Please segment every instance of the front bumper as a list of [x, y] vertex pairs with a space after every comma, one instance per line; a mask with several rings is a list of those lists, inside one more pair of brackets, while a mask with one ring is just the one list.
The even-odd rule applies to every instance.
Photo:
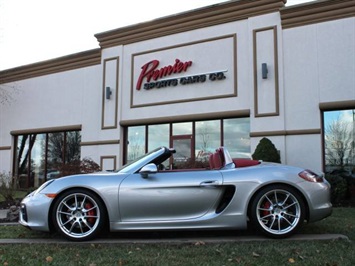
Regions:
[[331, 189], [330, 184], [326, 181], [318, 183], [306, 182], [302, 182], [301, 186], [304, 193], [307, 197], [308, 205], [309, 209], [308, 216], [308, 222], [313, 222], [321, 220], [331, 215], [332, 211], [332, 205], [330, 199], [331, 193]]
[[22, 200], [21, 204], [19, 222], [22, 225], [31, 229], [42, 231], [50, 231], [49, 222], [49, 212], [52, 199], [40, 193], [36, 194], [32, 193]]

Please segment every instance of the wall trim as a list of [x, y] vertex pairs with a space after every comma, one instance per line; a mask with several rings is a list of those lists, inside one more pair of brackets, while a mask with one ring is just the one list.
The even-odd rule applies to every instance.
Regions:
[[302, 26], [328, 21], [346, 18], [353, 17], [355, 13], [355, 9], [354, 0], [333, 0], [329, 1], [319, 0], [320, 1], [315, 1], [305, 4], [295, 6], [285, 7], [280, 10], [281, 18], [281, 24], [284, 29]]
[[241, 117], [250, 117], [250, 109], [245, 110], [229, 111], [221, 112], [207, 113], [188, 115], [180, 115], [165, 117], [151, 118], [127, 120], [121, 120], [120, 125], [124, 127], [138, 125], [157, 124], [164, 123], [177, 122], [192, 121], [212, 119], [236, 118]]
[[[279, 86], [278, 57], [278, 43], [277, 26], [265, 27], [267, 28], [255, 29], [253, 32], [253, 64], [254, 86], [254, 107], [255, 117], [279, 116], [280, 112], [279, 111], [280, 107], [279, 106]], [[273, 33], [273, 39], [274, 45], [273, 49], [274, 53], [274, 62], [271, 63], [274, 65], [274, 86], [275, 104], [274, 108], [276, 112], [264, 113], [259, 113], [258, 90], [259, 90], [258, 86], [258, 82], [257, 80], [258, 76], [257, 69], [258, 71], [257, 60], [257, 33], [265, 31], [269, 31], [270, 29]]]
[[325, 111], [337, 110], [346, 109], [355, 109], [355, 100], [350, 100], [348, 101], [342, 101], [328, 102], [320, 103], [319, 106], [320, 110]]
[[0, 72], [0, 84], [31, 78], [65, 71], [96, 65], [101, 64], [101, 49], [97, 48], [95, 49], [86, 51], [57, 58], [49, 60], [39, 62], [6, 70]]
[[133, 43], [193, 30], [240, 20], [255, 16], [266, 14], [274, 12], [279, 12], [280, 8], [284, 7], [286, 0], [241, 0], [237, 1], [229, 1], [177, 14], [156, 19], [146, 22], [112, 30], [96, 34], [95, 35], [101, 47], [105, 48]]
[[13, 135], [17, 135], [34, 134], [54, 132], [69, 131], [81, 130], [82, 129], [82, 125], [71, 125], [67, 126], [53, 127], [41, 128], [27, 129], [23, 130], [19, 130], [11, 131], [10, 134]]
[[281, 136], [302, 135], [308, 135], [321, 134], [321, 129], [304, 129], [302, 130], [288, 130], [272, 131], [256, 132], [252, 132], [250, 133], [250, 137], [262, 137]]
[[[119, 72], [120, 74], [119, 67], [119, 56], [116, 57], [104, 59], [103, 64], [102, 95], [102, 103], [101, 124], [101, 128], [102, 130], [109, 129], [116, 129], [117, 127], [118, 113], [118, 107], [119, 95], [118, 97], [119, 91]], [[106, 93], [105, 89], [106, 85], [106, 63], [110, 61], [116, 61], [116, 70], [115, 91], [113, 100], [115, 101], [115, 108], [113, 116], [114, 116], [114, 124], [109, 126], [105, 125], [105, 111]]]
[[81, 142], [80, 145], [83, 146], [93, 146], [106, 145], [110, 145], [115, 144], [113, 145], [120, 144], [120, 140], [118, 139], [116, 140], [112, 140], [96, 141], [89, 141]]
[[115, 168], [111, 170], [116, 170], [117, 168], [117, 156], [113, 155], [108, 155], [106, 156], [100, 156], [100, 168], [103, 169], [103, 164], [105, 160], [109, 160], [109, 159], [113, 160], [114, 167]]
[[[238, 88], [237, 71], [238, 73], [237, 64], [237, 34], [228, 34], [230, 35], [225, 35], [207, 39], [202, 39], [200, 40], [167, 47], [136, 53], [131, 55], [131, 85], [130, 108], [137, 108], [153, 106], [172, 104], [190, 102], [203, 101], [234, 97], [238, 97]], [[233, 91], [226, 94], [214, 95], [213, 96], [199, 97], [185, 99], [156, 102], [152, 103], [140, 104], [134, 104], [134, 92], [135, 88], [134, 71], [134, 57], [136, 56], [168, 50], [205, 43], [226, 39], [231, 38], [233, 41], [233, 68], [234, 68], [232, 73], [234, 81], [233, 87]], [[196, 75], [194, 74], [190, 75], [186, 75], [186, 77]]]

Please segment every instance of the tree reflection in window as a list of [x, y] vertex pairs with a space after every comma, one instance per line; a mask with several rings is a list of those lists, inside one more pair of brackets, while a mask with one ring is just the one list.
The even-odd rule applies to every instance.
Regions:
[[20, 187], [24, 188], [33, 187], [37, 187], [47, 180], [63, 176], [63, 167], [69, 163], [80, 164], [80, 146], [81, 138], [80, 131], [69, 131], [65, 132], [61, 132], [34, 134], [27, 134], [16, 136], [17, 145], [17, 149], [14, 167], [15, 174], [19, 177]]
[[127, 155], [127, 163], [128, 163], [145, 154], [145, 126], [134, 126], [136, 127], [132, 127], [128, 128], [128, 136]]
[[49, 133], [48, 136], [48, 157], [47, 161], [50, 168], [56, 168], [63, 163], [64, 151], [64, 134], [65, 133], [62, 132], [58, 133]]
[[80, 146], [81, 136], [79, 131], [73, 131], [69, 132], [66, 132], [66, 142], [65, 157], [65, 161], [66, 163], [80, 160]]
[[355, 116], [355, 110], [344, 110], [338, 111], [324, 112], [324, 136], [325, 156], [326, 172], [331, 173], [342, 173], [348, 175], [355, 175], [355, 122], [354, 124]]

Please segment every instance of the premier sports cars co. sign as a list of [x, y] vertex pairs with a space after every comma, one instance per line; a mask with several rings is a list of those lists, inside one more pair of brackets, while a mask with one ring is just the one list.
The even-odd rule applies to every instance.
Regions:
[[183, 73], [188, 71], [188, 70], [192, 65], [192, 61], [186, 61], [184, 62], [179, 59], [175, 59], [175, 63], [172, 65], [170, 65], [159, 68], [159, 60], [152, 60], [145, 64], [141, 67], [141, 71], [136, 84], [136, 90], [140, 91], [142, 87], [146, 90], [150, 90], [156, 88], [174, 87], [179, 85], [183, 85], [206, 82], [206, 80], [214, 81], [218, 80], [222, 80], [226, 78], [225, 74], [226, 70], [218, 71], [207, 73], [174, 77], [174, 75]]

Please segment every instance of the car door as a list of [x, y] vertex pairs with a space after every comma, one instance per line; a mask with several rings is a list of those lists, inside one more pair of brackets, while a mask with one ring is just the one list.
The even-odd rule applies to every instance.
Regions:
[[223, 182], [221, 172], [214, 170], [203, 170], [199, 171], [184, 171], [180, 172], [168, 171], [164, 171], [150, 174], [144, 179], [140, 173], [133, 174], [124, 179], [119, 189], [119, 203], [121, 222], [159, 221], [178, 220], [195, 219], [204, 215], [215, 207], [222, 192], [222, 186]]

